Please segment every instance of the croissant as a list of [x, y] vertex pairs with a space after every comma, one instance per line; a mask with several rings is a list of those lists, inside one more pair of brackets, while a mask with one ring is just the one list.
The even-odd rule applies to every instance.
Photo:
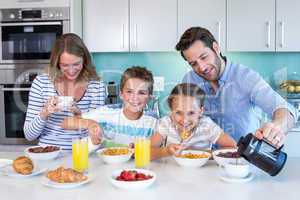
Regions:
[[25, 156], [21, 156], [17, 158], [13, 161], [13, 169], [18, 173], [25, 175], [31, 174], [33, 170], [34, 166], [32, 160], [29, 158]]
[[87, 176], [80, 172], [78, 172], [70, 168], [65, 169], [64, 167], [60, 167], [56, 169], [48, 172], [47, 175], [47, 177], [51, 180], [55, 182], [62, 183], [69, 183], [80, 182], [86, 180], [87, 180]]

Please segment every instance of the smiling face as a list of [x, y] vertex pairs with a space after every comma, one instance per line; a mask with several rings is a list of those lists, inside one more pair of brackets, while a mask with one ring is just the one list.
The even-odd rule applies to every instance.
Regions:
[[173, 121], [180, 132], [190, 132], [198, 125], [200, 117], [202, 116], [204, 108], [200, 106], [195, 97], [189, 96], [179, 95], [175, 95], [172, 101], [171, 110], [171, 115], [172, 121]]
[[77, 79], [83, 67], [83, 62], [82, 58], [66, 52], [63, 52], [60, 57], [59, 64], [59, 66], [64, 78], [72, 81]]
[[123, 99], [124, 109], [124, 113], [128, 118], [133, 119], [142, 114], [143, 110], [145, 107], [150, 97], [149, 88], [149, 83], [137, 78], [130, 78], [125, 82], [124, 86], [121, 91], [121, 98]]
[[219, 47], [216, 42], [213, 43], [213, 47], [214, 51], [205, 45], [202, 41], [198, 40], [196, 40], [189, 48], [183, 51], [183, 54], [185, 58], [191, 66], [196, 73], [203, 78], [208, 81], [217, 81], [219, 78], [223, 70], [222, 67], [222, 60], [219, 55], [220, 55], [220, 51]]

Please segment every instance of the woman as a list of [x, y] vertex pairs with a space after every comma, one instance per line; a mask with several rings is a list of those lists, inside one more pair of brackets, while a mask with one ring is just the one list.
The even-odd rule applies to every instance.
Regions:
[[[100, 80], [92, 63], [88, 50], [81, 39], [75, 34], [69, 33], [61, 36], [57, 39], [52, 50], [50, 58], [50, 63], [43, 74], [40, 75], [33, 81], [29, 95], [29, 101], [24, 128], [24, 132], [26, 139], [31, 140], [39, 139], [39, 145], [56, 145], [65, 150], [71, 150], [72, 138], [87, 134], [87, 132], [73, 131], [65, 130], [60, 127], [61, 123], [65, 117], [72, 116], [87, 112], [100, 106], [105, 104], [105, 85]], [[74, 100], [73, 106], [65, 109], [59, 102], [61, 96], [71, 96]]]

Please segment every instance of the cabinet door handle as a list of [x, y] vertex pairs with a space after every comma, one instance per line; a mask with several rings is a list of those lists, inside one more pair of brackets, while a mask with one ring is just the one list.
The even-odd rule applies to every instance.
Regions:
[[284, 31], [285, 33], [284, 28], [284, 22], [280, 22], [281, 32], [281, 40], [280, 47], [283, 48], [284, 46]]
[[271, 23], [269, 20], [267, 23], [266, 21], [267, 31], [267, 38], [266, 47], [269, 48], [270, 47], [270, 43], [271, 31]]
[[139, 25], [135, 24], [135, 47], [137, 50], [138, 42], [138, 40], [137, 42], [138, 38], [138, 26]]
[[217, 22], [218, 36], [218, 41], [220, 47], [221, 45], [221, 22]]
[[125, 49], [125, 24], [122, 24], [122, 48]]

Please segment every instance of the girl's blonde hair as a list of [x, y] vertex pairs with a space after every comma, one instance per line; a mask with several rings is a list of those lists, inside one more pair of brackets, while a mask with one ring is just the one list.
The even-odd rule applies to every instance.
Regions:
[[175, 97], [179, 95], [186, 96], [195, 97], [199, 107], [202, 107], [204, 105], [205, 93], [201, 88], [194, 84], [190, 83], [183, 83], [176, 85], [172, 90], [167, 100], [170, 108], [172, 111], [172, 104]]
[[82, 62], [83, 67], [77, 79], [77, 81], [81, 81], [100, 80], [100, 77], [97, 75], [95, 67], [92, 62], [90, 53], [80, 37], [75, 34], [71, 33], [67, 33], [62, 35], [57, 38], [51, 52], [50, 60], [50, 64], [49, 65], [46, 69], [46, 71], [53, 82], [58, 78], [62, 76], [62, 72], [61, 72], [59, 64], [60, 64], [60, 59], [61, 55], [65, 52], [82, 58], [83, 62], [83, 64]]

